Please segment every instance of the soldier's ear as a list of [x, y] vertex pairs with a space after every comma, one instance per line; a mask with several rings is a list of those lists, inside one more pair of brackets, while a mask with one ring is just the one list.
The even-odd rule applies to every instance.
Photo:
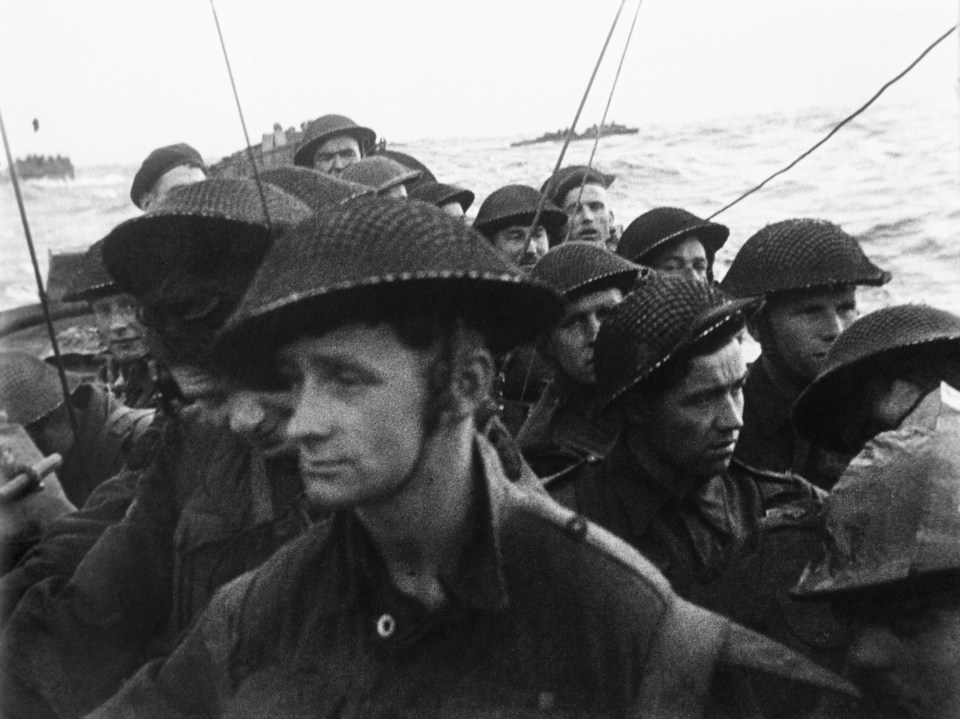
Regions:
[[452, 369], [447, 410], [458, 419], [474, 415], [480, 406], [489, 399], [496, 370], [494, 361], [490, 353], [483, 347], [472, 345], [458, 350]]

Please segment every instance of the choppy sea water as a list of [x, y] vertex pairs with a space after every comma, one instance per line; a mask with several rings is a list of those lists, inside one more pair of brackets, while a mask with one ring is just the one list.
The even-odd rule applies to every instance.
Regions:
[[[767, 223], [793, 217], [814, 217], [832, 220], [860, 238], [869, 257], [894, 275], [887, 287], [864, 292], [860, 303], [864, 311], [899, 302], [922, 302], [960, 314], [960, 111], [955, 97], [936, 108], [878, 103], [791, 171], [715, 219], [731, 227], [731, 238], [718, 256], [717, 276], [721, 278], [738, 247], [754, 232]], [[602, 138], [593, 164], [618, 176], [611, 190], [616, 219], [624, 225], [651, 207], [671, 204], [705, 217], [796, 157], [824, 135], [842, 116], [835, 111], [810, 111], [796, 116], [777, 115], [663, 125], [641, 124], [637, 135]], [[87, 247], [124, 219], [138, 215], [127, 194], [140, 157], [127, 166], [79, 167], [75, 181], [42, 180], [23, 183], [24, 203], [44, 274], [50, 253]], [[519, 137], [481, 139], [428, 140], [388, 145], [420, 158], [440, 180], [468, 187], [478, 195], [471, 216], [490, 192], [510, 182], [539, 186], [556, 163], [559, 142], [511, 148], [509, 143]], [[36, 301], [36, 289], [12, 186], [3, 180], [0, 193], [0, 310]], [[571, 143], [564, 164], [586, 162], [592, 142]]]

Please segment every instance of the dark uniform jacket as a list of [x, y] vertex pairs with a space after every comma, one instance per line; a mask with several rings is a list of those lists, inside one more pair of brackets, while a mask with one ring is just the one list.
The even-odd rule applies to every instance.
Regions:
[[680, 596], [691, 598], [699, 586], [712, 582], [735, 557], [750, 551], [762, 512], [762, 500], [754, 482], [741, 474], [724, 472], [689, 494], [678, 495], [652, 478], [637, 462], [621, 438], [603, 459], [585, 462], [567, 473], [556, 476], [547, 483], [547, 490], [555, 499], [620, 537], [641, 552], [664, 573]]
[[796, 473], [823, 489], [829, 489], [839, 477], [853, 456], [835, 453], [813, 445], [797, 435], [791, 420], [792, 407], [803, 388], [795, 385], [776, 371], [762, 354], [750, 367], [743, 390], [744, 398], [743, 424], [734, 454], [735, 459], [750, 468]]
[[159, 407], [160, 393], [156, 378], [157, 371], [155, 363], [149, 356], [134, 361], [121, 364], [114, 362], [108, 355], [108, 359], [99, 378], [102, 383], [107, 385], [112, 394], [118, 398], [126, 406], [138, 409]]
[[545, 478], [558, 473], [568, 473], [585, 463], [596, 463], [606, 455], [616, 439], [617, 433], [610, 417], [596, 418], [595, 413], [595, 392], [590, 388], [563, 381], [561, 376], [546, 387], [517, 436], [517, 442], [523, 455], [538, 476]]
[[147, 666], [92, 717], [478, 717], [523, 716], [700, 716], [714, 677], [723, 687], [721, 700], [729, 716], [750, 716], [725, 657], [751, 653], [737, 641], [736, 651], [720, 651], [723, 620], [676, 599], [659, 573], [622, 543], [536, 492], [507, 481], [491, 447], [480, 437], [477, 442], [485, 499], [480, 522], [456, 571], [440, 578], [451, 601], [435, 612], [395, 589], [364, 530], [351, 512], [339, 513], [272, 557], [264, 566], [224, 587], [178, 650], [162, 665]]
[[0, 712], [4, 717], [74, 716], [88, 712], [114, 693], [122, 681], [150, 657], [165, 655], [219, 587], [240, 574], [259, 565], [281, 545], [304, 530], [309, 523], [302, 506], [302, 491], [294, 460], [264, 460], [263, 455], [219, 423], [212, 423], [198, 408], [188, 408], [168, 426], [154, 462], [141, 474], [134, 499], [121, 521], [107, 527], [97, 542], [84, 556], [71, 577], [53, 576], [30, 587], [6, 624], [0, 643]]
[[97, 384], [84, 384], [73, 393], [72, 401], [81, 406], [84, 413], [84, 419], [79, 428], [80, 438], [64, 458], [64, 463], [58, 471], [58, 476], [69, 499], [78, 507], [82, 506], [97, 486], [120, 471], [126, 462], [127, 456], [135, 444], [152, 423], [155, 412], [150, 409], [133, 409], [126, 406], [113, 396], [107, 388]]
[[520, 347], [504, 356], [500, 359], [496, 391], [497, 400], [501, 407], [501, 415], [503, 423], [512, 434], [516, 435], [550, 379], [552, 371], [549, 365], [531, 345]]
[[[83, 412], [82, 419], [78, 424], [79, 437], [67, 454], [55, 475], [68, 501], [60, 504], [60, 510], [50, 518], [55, 525], [57, 514], [66, 517], [71, 504], [77, 507], [82, 506], [99, 486], [122, 469], [154, 420], [154, 410], [135, 410], [125, 407], [100, 385], [83, 384], [75, 391], [72, 401], [79, 403]], [[12, 605], [23, 591], [16, 588], [25, 578], [13, 566], [23, 564], [26, 557], [53, 527], [46, 523], [33, 528], [4, 548], [0, 571], [0, 625], [5, 620]], [[22, 576], [8, 579], [8, 574], [15, 573]]]
[[[702, 604], [778, 641], [834, 671], [841, 671], [849, 640], [848, 633], [836, 619], [828, 601], [796, 600], [789, 594], [808, 564], [816, 561], [822, 556], [822, 500], [817, 496], [782, 505], [769, 511], [761, 521], [756, 551], [733, 562], [703, 599]], [[821, 694], [799, 685], [771, 680], [759, 688], [758, 696], [767, 716], [805, 718], [817, 704]]]
[[96, 543], [108, 527], [122, 520], [134, 497], [140, 473], [132, 469], [126, 469], [115, 477], [99, 485], [82, 508], [59, 517], [47, 528], [42, 537], [20, 560], [15, 567], [0, 578], [0, 628], [4, 625], [19, 600], [31, 586], [51, 577], [58, 577], [65, 582], [71, 576], [85, 555]]

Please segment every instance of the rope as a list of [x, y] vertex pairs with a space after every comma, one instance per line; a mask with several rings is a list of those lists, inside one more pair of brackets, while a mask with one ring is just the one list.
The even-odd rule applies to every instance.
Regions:
[[643, 0], [638, 0], [635, 12], [629, 30], [607, 101], [595, 138], [587, 164], [588, 169], [592, 165], [601, 135], [602, 128], [605, 123], [612, 101], [635, 28], [639, 13]]
[[70, 396], [70, 391], [60, 350], [49, 307], [49, 301], [42, 278], [19, 184], [18, 175], [3, 121], [2, 114], [0, 114], [0, 130], [7, 159], [11, 181], [13, 185], [21, 219], [38, 289], [38, 294], [43, 311], [47, 329], [51, 342], [71, 429], [80, 452], [84, 451], [81, 445], [79, 427], [78, 422]]
[[954, 25], [924, 50], [915, 60], [896, 76], [887, 82], [863, 105], [836, 125], [828, 134], [788, 165], [774, 173], [746, 192], [708, 217], [707, 219], [711, 220], [762, 188], [773, 179], [791, 169], [826, 142], [844, 126], [866, 110], [871, 105], [891, 86], [901, 79], [919, 63], [925, 56], [957, 29], [957, 25]]
[[262, 208], [267, 225], [273, 227], [270, 217], [262, 183], [257, 166], [240, 102], [223, 36], [215, 7], [214, 0], [210, 0], [210, 4], [213, 14], [219, 39], [226, 65], [246, 144], [246, 149], [257, 186]]
[[[567, 132], [565, 140], [547, 186], [560, 169], [566, 151], [572, 139], [576, 126], [599, 68], [617, 24], [626, 0], [621, 0], [620, 4], [587, 85], [573, 120]], [[540, 200], [528, 233], [526, 242], [521, 256], [527, 252], [535, 229], [538, 224], [547, 199], [547, 193], [542, 193]]]
[[[633, 34], [643, 0], [638, 0], [636, 8], [611, 88], [608, 98], [594, 141], [586, 167], [591, 168], [598, 147], [602, 129], [605, 123], [624, 62]], [[582, 193], [586, 182], [587, 173], [584, 173], [580, 186], [577, 198], [577, 205], [579, 205], [582, 197]], [[565, 241], [569, 241], [573, 226], [572, 222], [567, 225]]]

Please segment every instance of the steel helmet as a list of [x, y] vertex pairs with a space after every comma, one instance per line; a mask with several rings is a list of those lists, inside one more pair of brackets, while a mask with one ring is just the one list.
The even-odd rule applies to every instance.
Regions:
[[845, 447], [841, 430], [848, 414], [837, 410], [844, 409], [858, 411], [859, 394], [865, 376], [871, 373], [872, 362], [887, 356], [892, 362], [914, 358], [947, 357], [960, 367], [960, 317], [949, 312], [924, 305], [909, 304], [883, 308], [859, 318], [832, 343], [819, 374], [797, 399], [793, 408], [793, 422], [799, 434], [807, 440], [829, 449], [843, 451]]
[[273, 235], [283, 227], [295, 224], [311, 215], [310, 207], [273, 185], [241, 179], [213, 179], [171, 189], [168, 195], [143, 215], [120, 223], [103, 239], [101, 252], [103, 264], [122, 291], [130, 293], [143, 305], [162, 293], [172, 275], [176, 275], [195, 280], [217, 279], [218, 289], [238, 300], [247, 282], [272, 241]]
[[299, 166], [312, 167], [315, 152], [326, 140], [339, 135], [346, 135], [356, 139], [363, 154], [369, 151], [376, 141], [376, 134], [372, 129], [360, 126], [348, 117], [335, 114], [327, 114], [310, 122], [303, 134], [300, 144], [296, 150], [294, 157], [294, 164]]
[[616, 253], [638, 264], [648, 264], [644, 261], [668, 244], [694, 235], [701, 242], [708, 257], [711, 270], [716, 253], [725, 243], [729, 235], [729, 227], [702, 219], [684, 209], [669, 207], [657, 207], [639, 216], [630, 223], [621, 236]]
[[[514, 224], [528, 225], [532, 223], [543, 195], [530, 186], [515, 184], [498, 188], [485, 199], [479, 209], [472, 227], [491, 240], [499, 230]], [[544, 203], [539, 222], [547, 232], [550, 246], [558, 244], [562, 241], [562, 231], [567, 219], [566, 214], [549, 200]]]
[[812, 597], [868, 589], [928, 574], [960, 570], [960, 406], [955, 391], [944, 384], [921, 403], [899, 429], [877, 435], [853, 461], [825, 501], [825, 558], [807, 567], [793, 593], [797, 597]]
[[409, 198], [421, 200], [440, 207], [455, 202], [459, 204], [464, 213], [468, 210], [475, 198], [475, 194], [469, 189], [428, 180], [415, 185], [410, 191]]
[[593, 184], [599, 185], [606, 189], [616, 180], [615, 175], [602, 172], [594, 168], [581, 165], [574, 165], [562, 168], [555, 174], [545, 180], [540, 189], [541, 193], [546, 194], [553, 203], [561, 207], [566, 196], [571, 190], [582, 185]]
[[371, 152], [371, 156], [378, 156], [388, 158], [398, 163], [411, 170], [419, 172], [419, 176], [407, 186], [408, 192], [416, 188], [425, 183], [436, 182], [436, 177], [428, 167], [422, 162], [409, 154], [394, 150], [379, 147]]
[[[4, 411], [10, 422], [26, 427], [50, 414], [64, 403], [63, 390], [57, 370], [51, 365], [25, 352], [0, 352], [0, 411]], [[72, 394], [80, 380], [74, 375], [67, 374], [68, 388]]]
[[239, 369], [254, 383], [269, 382], [273, 353], [285, 344], [325, 323], [359, 308], [382, 309], [384, 314], [397, 308], [418, 309], [425, 306], [456, 314], [484, 335], [494, 353], [533, 341], [556, 322], [561, 312], [561, 299], [552, 289], [525, 278], [519, 269], [502, 259], [482, 236], [437, 208], [419, 200], [360, 197], [315, 216], [276, 240], [235, 313], [225, 326], [214, 349], [226, 370]]
[[864, 254], [858, 241], [835, 224], [818, 219], [790, 219], [765, 226], [749, 238], [739, 250], [720, 285], [724, 291], [735, 297], [762, 296], [770, 293], [847, 285], [882, 285], [889, 281], [891, 275], [874, 265]]
[[691, 278], [673, 276], [652, 271], [609, 314], [601, 325], [594, 347], [594, 362], [600, 406], [608, 406], [682, 353], [727, 331], [732, 336], [744, 325], [745, 317], [757, 302], [750, 299], [731, 300], [714, 286]]
[[102, 254], [103, 240], [101, 239], [90, 247], [84, 254], [81, 261], [63, 298], [64, 302], [91, 301], [113, 294], [118, 294], [122, 291], [108, 272], [103, 263]]
[[374, 193], [373, 189], [367, 186], [317, 171], [311, 168], [296, 166], [283, 166], [260, 172], [260, 177], [262, 181], [273, 185], [303, 202], [313, 211], [319, 211], [326, 207], [340, 204], [354, 197]]
[[557, 291], [566, 300], [608, 288], [619, 288], [624, 294], [628, 292], [642, 272], [646, 274], [647, 270], [591, 242], [569, 241], [551, 249], [531, 269], [529, 278], [543, 283]]
[[411, 169], [388, 157], [375, 155], [363, 159], [347, 167], [341, 174], [342, 179], [369, 187], [375, 190], [378, 194], [382, 194], [400, 185], [404, 185], [408, 190], [420, 176], [420, 171]]

